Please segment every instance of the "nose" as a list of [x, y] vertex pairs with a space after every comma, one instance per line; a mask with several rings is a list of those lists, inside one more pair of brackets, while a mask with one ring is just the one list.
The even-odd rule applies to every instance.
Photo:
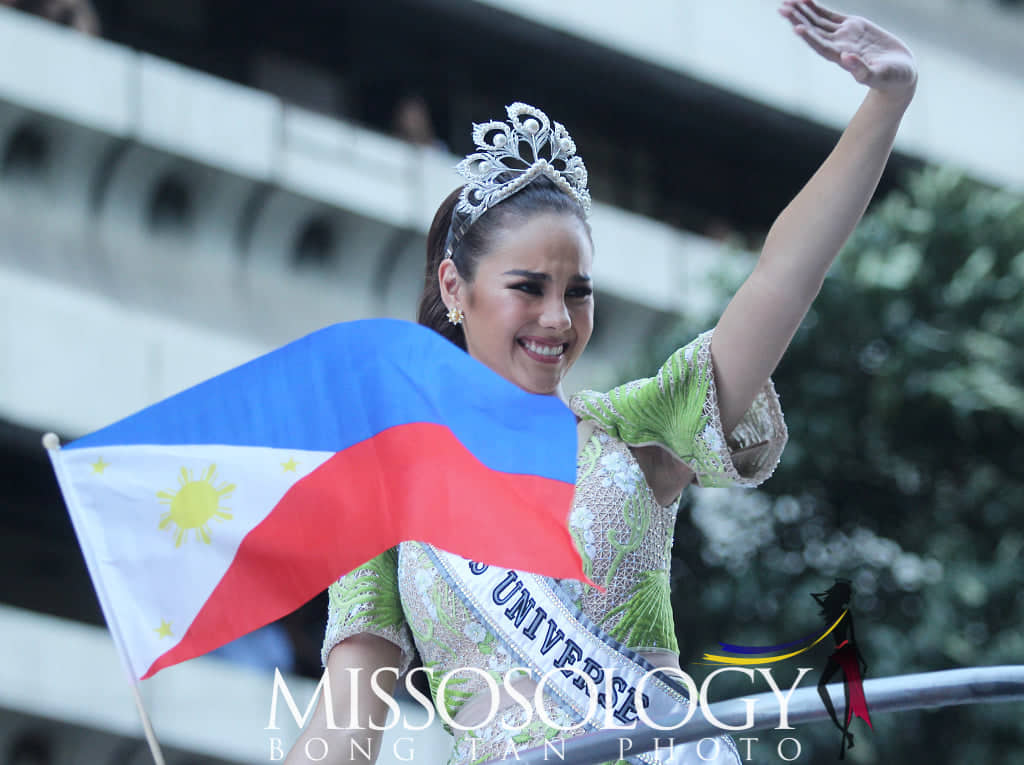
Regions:
[[540, 318], [540, 323], [543, 327], [559, 331], [564, 331], [569, 329], [572, 325], [572, 321], [570, 313], [565, 301], [561, 296], [553, 296], [545, 301], [542, 314]]

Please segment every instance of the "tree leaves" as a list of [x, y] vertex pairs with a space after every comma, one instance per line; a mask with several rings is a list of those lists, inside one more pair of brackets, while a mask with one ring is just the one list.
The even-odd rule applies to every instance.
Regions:
[[[791, 440], [778, 471], [761, 491], [770, 506], [771, 534], [750, 546], [742, 566], [722, 552], [723, 540], [696, 534], [688, 513], [681, 513], [673, 588], [684, 663], [725, 635], [763, 645], [814, 627], [818, 615], [807, 593], [824, 589], [837, 574], [854, 580], [858, 636], [874, 676], [979, 664], [1024, 662], [1024, 582], [1022, 518], [1024, 501], [1024, 199], [974, 182], [946, 168], [920, 172], [873, 208], [853, 234], [774, 376], [785, 407]], [[889, 761], [1012, 763], [1024, 756], [1024, 726], [1018, 715], [972, 714], [963, 708], [880, 727], [878, 747]], [[701, 327], [679, 327], [654, 345], [648, 368], [660, 363], [656, 355], [715, 321], [709, 316]], [[749, 503], [716, 500], [715, 514], [741, 513]], [[949, 736], [950, 723], [972, 732], [969, 738]], [[817, 727], [800, 738], [809, 756]], [[829, 757], [835, 741], [826, 737], [820, 755]], [[712, 516], [702, 510], [695, 517], [702, 523]]]

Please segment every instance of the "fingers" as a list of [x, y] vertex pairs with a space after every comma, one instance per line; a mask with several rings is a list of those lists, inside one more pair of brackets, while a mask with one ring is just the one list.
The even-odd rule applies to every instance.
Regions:
[[819, 16], [837, 25], [846, 20], [846, 16], [842, 14], [838, 13], [819, 5], [813, 0], [804, 0], [806, 4]]
[[794, 31], [814, 50], [829, 61], [840, 62], [840, 53], [832, 43], [827, 39], [826, 35], [806, 23], [802, 23], [794, 22]]
[[799, 5], [799, 0], [783, 0], [778, 9], [779, 13], [795, 25], [802, 23], [806, 23], [808, 20], [806, 16], [800, 12]]
[[798, 12], [808, 21], [821, 30], [827, 32], [834, 32], [838, 29], [839, 24], [821, 13], [819, 9], [811, 2], [808, 0], [797, 5]]
[[[802, 28], [806, 27], [810, 32], [810, 36], [817, 41], [819, 45], [828, 45], [828, 40], [839, 27], [833, 22], [825, 18], [809, 8], [807, 3], [802, 0], [785, 0], [779, 8], [779, 13], [789, 21], [794, 26], [794, 30], [810, 42], [809, 38], [803, 34]], [[838, 54], [830, 56], [831, 60], [836, 60]]]

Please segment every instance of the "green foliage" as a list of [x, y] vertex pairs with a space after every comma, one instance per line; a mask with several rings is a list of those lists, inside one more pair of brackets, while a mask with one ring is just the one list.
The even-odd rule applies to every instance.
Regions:
[[[792, 439], [777, 473], [761, 491], [701, 490], [687, 498], [677, 531], [673, 588], [683, 660], [692, 660], [719, 640], [753, 644], [780, 642], [813, 630], [820, 620], [809, 592], [825, 590], [837, 575], [853, 579], [858, 638], [869, 665], [869, 677], [964, 666], [1024, 663], [1024, 568], [1021, 564], [1024, 532], [1024, 352], [1024, 215], [1024, 198], [984, 187], [948, 170], [928, 170], [876, 206], [855, 231], [775, 375]], [[1024, 731], [1018, 703], [882, 717], [872, 735], [862, 724], [851, 760], [1009, 763], [1024, 760]], [[839, 733], [824, 724], [800, 733], [805, 755], [831, 759]], [[683, 327], [672, 332], [676, 344], [703, 327]], [[823, 647], [808, 662], [821, 667], [829, 649]]]

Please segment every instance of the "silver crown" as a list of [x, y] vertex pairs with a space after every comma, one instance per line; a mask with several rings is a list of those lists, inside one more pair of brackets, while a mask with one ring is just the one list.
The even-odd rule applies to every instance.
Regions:
[[516, 102], [506, 107], [509, 123], [494, 121], [473, 125], [473, 141], [480, 150], [467, 156], [455, 168], [467, 180], [455, 209], [459, 222], [453, 223], [445, 256], [451, 257], [455, 245], [474, 222], [486, 211], [526, 186], [540, 175], [546, 176], [560, 189], [574, 198], [586, 214], [590, 212], [591, 198], [587, 188], [588, 174], [582, 158], [576, 155], [576, 145], [563, 125], [557, 122], [552, 123], [543, 111], [527, 104]]

